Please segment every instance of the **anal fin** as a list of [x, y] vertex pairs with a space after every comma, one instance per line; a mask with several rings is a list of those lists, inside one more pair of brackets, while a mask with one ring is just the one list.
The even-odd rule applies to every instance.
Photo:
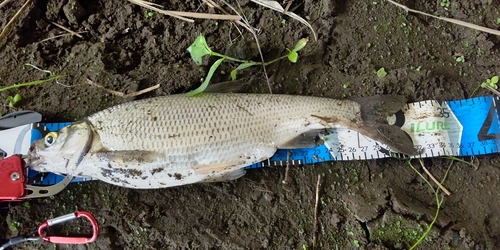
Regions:
[[239, 178], [243, 176], [246, 172], [244, 168], [237, 168], [239, 169], [234, 169], [234, 170], [222, 172], [208, 176], [203, 180], [200, 182], [221, 182], [238, 179]]
[[323, 143], [318, 137], [318, 135], [325, 129], [314, 129], [303, 133], [280, 145], [278, 145], [278, 148], [283, 149], [308, 148], [312, 148], [322, 144]]
[[244, 169], [244, 162], [237, 162], [233, 163], [224, 163], [204, 164], [193, 167], [195, 174], [201, 175], [207, 176], [200, 182], [219, 182], [233, 180], [242, 177], [246, 172]]

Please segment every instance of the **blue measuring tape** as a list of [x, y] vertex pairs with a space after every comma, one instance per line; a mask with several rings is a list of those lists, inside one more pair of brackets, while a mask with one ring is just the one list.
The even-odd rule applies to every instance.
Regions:
[[[464, 157], [498, 153], [500, 148], [500, 101], [499, 97], [486, 96], [462, 100], [440, 102], [434, 101], [425, 101], [408, 104], [399, 117], [394, 117], [393, 124], [399, 124], [412, 138], [416, 147], [423, 151], [420, 155], [413, 158], [422, 157], [453, 156]], [[393, 157], [406, 157], [399, 154], [388, 154], [388, 147], [347, 129], [330, 129], [327, 135], [320, 135], [325, 143], [315, 148], [300, 149], [278, 150], [275, 155], [268, 160], [251, 165], [246, 168], [256, 168], [272, 166], [311, 164], [328, 161], [343, 160], [366, 160]]]
[[[500, 148], [500, 101], [499, 97], [485, 96], [461, 100], [440, 102], [434, 101], [426, 101], [411, 103], [406, 106], [401, 113], [389, 118], [388, 121], [399, 126], [411, 136], [417, 148], [423, 153], [415, 157], [457, 156], [475, 156], [487, 154], [498, 153]], [[390, 154], [390, 148], [358, 133], [347, 129], [331, 129], [319, 136], [325, 143], [314, 148], [293, 149], [287, 150], [279, 149], [274, 156], [267, 160], [245, 167], [248, 169], [278, 166], [311, 164], [330, 161], [363, 160], [377, 159], [389, 157], [406, 157], [399, 154]], [[41, 138], [50, 131], [56, 131], [72, 123], [41, 123], [32, 125], [31, 142]], [[54, 185], [64, 178], [59, 175], [49, 173], [36, 185]], [[85, 178], [75, 178], [72, 182], [90, 180]], [[30, 169], [29, 176], [38, 175], [36, 171]]]

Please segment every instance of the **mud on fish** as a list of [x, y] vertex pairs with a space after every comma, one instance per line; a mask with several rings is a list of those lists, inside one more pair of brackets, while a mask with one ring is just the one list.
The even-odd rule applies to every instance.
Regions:
[[94, 114], [59, 131], [49, 133], [42, 139], [34, 142], [30, 149], [28, 163], [31, 168], [39, 171], [91, 177], [113, 184], [133, 188], [162, 188], [201, 182], [233, 180], [244, 175], [244, 167], [269, 158], [279, 149], [315, 147], [317, 134], [323, 129], [343, 127], [351, 129], [389, 146], [395, 151], [408, 155], [418, 154], [410, 137], [397, 126], [387, 124], [387, 117], [401, 109], [407, 100], [399, 96], [377, 96], [346, 100], [304, 96], [257, 94], [203, 94], [195, 97], [176, 95], [139, 100], [115, 106]]

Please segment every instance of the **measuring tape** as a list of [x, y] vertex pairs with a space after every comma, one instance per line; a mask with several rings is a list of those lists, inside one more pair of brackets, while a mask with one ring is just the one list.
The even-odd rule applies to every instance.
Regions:
[[[413, 140], [415, 147], [420, 150], [421, 154], [413, 157], [462, 156], [475, 156], [487, 154], [498, 153], [500, 146], [500, 121], [499, 117], [500, 103], [499, 97], [487, 96], [461, 100], [440, 102], [432, 100], [410, 103], [393, 116], [388, 118], [388, 122], [402, 128]], [[267, 160], [246, 167], [247, 169], [277, 166], [294, 165], [312, 164], [329, 161], [367, 160], [394, 157], [404, 158], [408, 156], [395, 153], [386, 145], [377, 142], [357, 132], [347, 129], [329, 129], [319, 136], [325, 143], [314, 148], [278, 150], [274, 156]], [[33, 141], [42, 138], [48, 131], [56, 131], [71, 123], [36, 123], [8, 130], [0, 131], [0, 138], [16, 133], [12, 131], [22, 131], [22, 145], [12, 145], [12, 140], [0, 140], [0, 149], [14, 147], [8, 154], [28, 152], [29, 146]], [[62, 180], [63, 176], [51, 173], [37, 184], [44, 185], [52, 185]], [[91, 180], [87, 178], [78, 178], [74, 181], [80, 181]], [[29, 175], [37, 175], [36, 171], [30, 170]], [[9, 145], [1, 145], [3, 141]]]
[[[421, 154], [411, 158], [446, 156], [474, 156], [487, 154], [498, 153], [500, 146], [500, 121], [499, 117], [500, 103], [499, 97], [485, 96], [462, 100], [439, 102], [432, 100], [410, 103], [394, 116], [388, 118], [389, 123], [401, 127], [413, 140], [415, 147], [420, 150]], [[295, 165], [310, 164], [328, 161], [368, 160], [395, 157], [403, 158], [408, 156], [397, 153], [391, 153], [391, 149], [387, 145], [381, 144], [359, 133], [348, 129], [341, 128], [337, 129], [330, 129], [324, 134], [318, 135], [325, 143], [315, 148], [280, 150], [270, 159], [252, 165], [246, 168], [256, 168], [274, 166]]]

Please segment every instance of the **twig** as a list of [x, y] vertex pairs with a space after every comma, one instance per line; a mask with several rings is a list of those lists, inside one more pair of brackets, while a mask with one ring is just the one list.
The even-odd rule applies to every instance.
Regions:
[[287, 152], [287, 156], [286, 167], [284, 181], [283, 179], [282, 184], [287, 184], [288, 175], [290, 166], [290, 151], [288, 148]]
[[94, 86], [98, 88], [103, 89], [107, 92], [124, 98], [134, 97], [151, 91], [156, 89], [160, 87], [160, 84], [155, 85], [151, 87], [138, 91], [127, 94], [125, 94], [122, 92], [117, 91], [105, 88], [105, 87], [92, 81], [89, 79], [87, 79], [87, 84]]
[[287, 13], [293, 1], [294, 0], [289, 0], [284, 10], [284, 13]]
[[263, 192], [267, 193], [274, 194], [271, 190], [257, 189], [252, 189], [255, 191]]
[[296, 6], [291, 9], [287, 10], [290, 12], [293, 12], [297, 9], [302, 5], [305, 3], [303, 2], [300, 3], [296, 5]]
[[435, 178], [428, 170], [425, 166], [423, 162], [422, 158], [419, 158], [419, 161], [422, 167], [426, 173], [439, 188], [447, 195], [451, 195], [451, 192], [448, 190], [436, 179]]
[[[24, 4], [12, 18], [5, 26], [1, 33], [0, 34], [0, 48], [3, 44], [3, 42], [2, 42], [10, 31], [11, 27], [14, 23], [20, 16], [30, 5], [32, 1], [33, 0], [27, 0]], [[1, 3], [4, 4], [5, 2]], [[6, 0], [9, 1], [11, 0]]]
[[498, 96], [500, 96], [500, 92], [497, 90], [489, 86], [486, 86], [488, 89]]
[[395, 2], [391, 0], [387, 0], [391, 3], [397, 6], [398, 7], [402, 8], [406, 11], [415, 13], [427, 16], [434, 18], [452, 23], [466, 27], [489, 33], [496, 35], [500, 35], [500, 31], [477, 25], [473, 24], [463, 21], [455, 19], [443, 17], [441, 17], [429, 14], [428, 13], [412, 9], [402, 4]]
[[316, 246], [317, 236], [317, 216], [319, 200], [319, 188], [320, 186], [321, 176], [322, 175], [318, 174], [318, 178], [316, 188], [316, 198], [315, 202], [314, 219], [314, 229], [313, 244], [313, 248], [314, 250]]
[[74, 35], [82, 39], [83, 39], [83, 36], [78, 33], [55, 22], [48, 20], [46, 21], [48, 21], [52, 24], [56, 26], [61, 29], [66, 31], [73, 35]]

